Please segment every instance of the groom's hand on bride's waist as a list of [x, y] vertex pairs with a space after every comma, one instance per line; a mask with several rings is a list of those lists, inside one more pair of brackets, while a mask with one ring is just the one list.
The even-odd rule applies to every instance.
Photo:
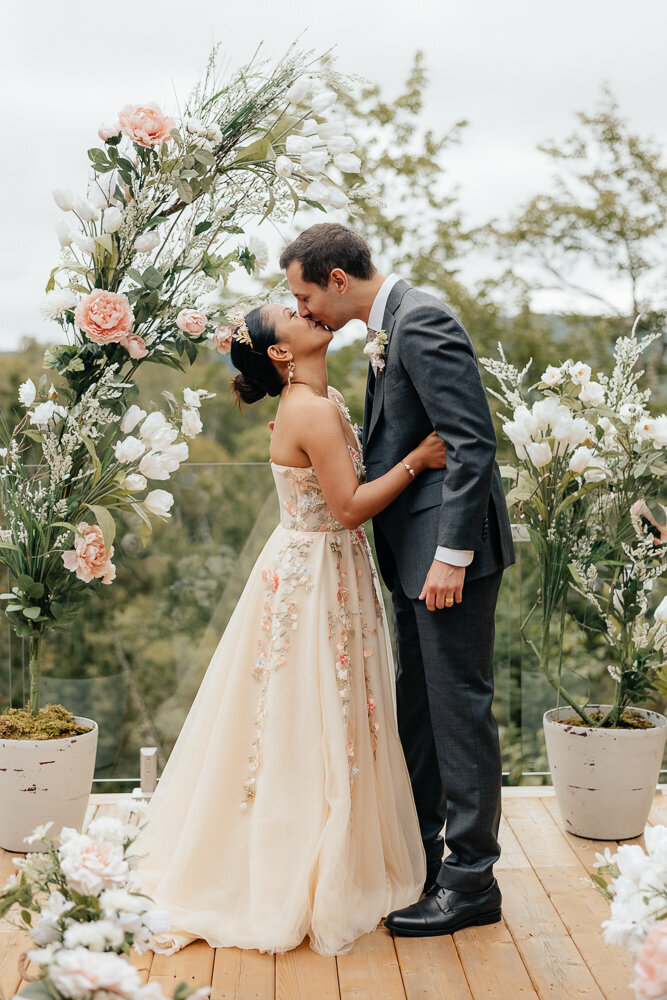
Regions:
[[431, 611], [451, 607], [456, 603], [461, 603], [466, 569], [464, 566], [454, 566], [436, 559], [432, 564], [429, 570], [419, 599], [425, 601], [427, 609]]

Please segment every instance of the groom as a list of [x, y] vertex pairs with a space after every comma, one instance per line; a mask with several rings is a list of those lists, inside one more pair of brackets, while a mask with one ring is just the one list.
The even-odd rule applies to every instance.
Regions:
[[[495, 460], [496, 442], [490, 412], [469, 336], [447, 306], [395, 276], [378, 274], [365, 240], [341, 224], [325, 223], [311, 226], [283, 251], [280, 259], [300, 313], [337, 330], [354, 317], [367, 323], [369, 364], [363, 433], [364, 457], [369, 481], [383, 475], [434, 428], [447, 444], [447, 469], [426, 470], [388, 507], [372, 520], [380, 569], [392, 594], [398, 655], [397, 702], [399, 731], [411, 778], [427, 861], [426, 895], [421, 901], [387, 916], [386, 925], [397, 934], [420, 936], [450, 933], [469, 925], [499, 921], [502, 901], [492, 868], [500, 853], [497, 838], [500, 815], [501, 768], [497, 726], [492, 714], [494, 613], [503, 570], [515, 560], [501, 477]], [[448, 856], [443, 860], [444, 821]]]

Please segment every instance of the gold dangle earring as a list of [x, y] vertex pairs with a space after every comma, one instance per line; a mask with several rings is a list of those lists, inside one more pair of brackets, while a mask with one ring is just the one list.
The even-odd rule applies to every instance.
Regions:
[[288, 365], [287, 395], [289, 395], [292, 383], [292, 379], [294, 375], [295, 371], [295, 364], [293, 360], [291, 360]]

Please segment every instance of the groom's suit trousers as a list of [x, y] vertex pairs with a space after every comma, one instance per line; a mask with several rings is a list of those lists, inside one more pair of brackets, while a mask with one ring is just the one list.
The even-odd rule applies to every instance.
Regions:
[[438, 884], [454, 890], [475, 891], [487, 888], [500, 853], [497, 837], [501, 810], [501, 760], [497, 726], [492, 711], [494, 685], [493, 670], [494, 614], [502, 574], [502, 570], [464, 584], [462, 604], [430, 612], [423, 601], [407, 597], [396, 579], [392, 592], [397, 648], [397, 704], [399, 733], [409, 769], [429, 868], [435, 866], [443, 856], [442, 828], [446, 820], [445, 841], [450, 852], [437, 877]]

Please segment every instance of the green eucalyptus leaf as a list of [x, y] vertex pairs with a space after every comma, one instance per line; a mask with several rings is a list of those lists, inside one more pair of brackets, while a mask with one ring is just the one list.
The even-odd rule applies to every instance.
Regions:
[[98, 524], [102, 532], [106, 554], [108, 554], [116, 534], [116, 525], [114, 520], [108, 509], [100, 505], [94, 504], [85, 504], [94, 514]]
[[37, 619], [41, 615], [41, 611], [39, 607], [35, 606], [33, 606], [23, 609], [23, 614], [26, 618], [31, 619]]

